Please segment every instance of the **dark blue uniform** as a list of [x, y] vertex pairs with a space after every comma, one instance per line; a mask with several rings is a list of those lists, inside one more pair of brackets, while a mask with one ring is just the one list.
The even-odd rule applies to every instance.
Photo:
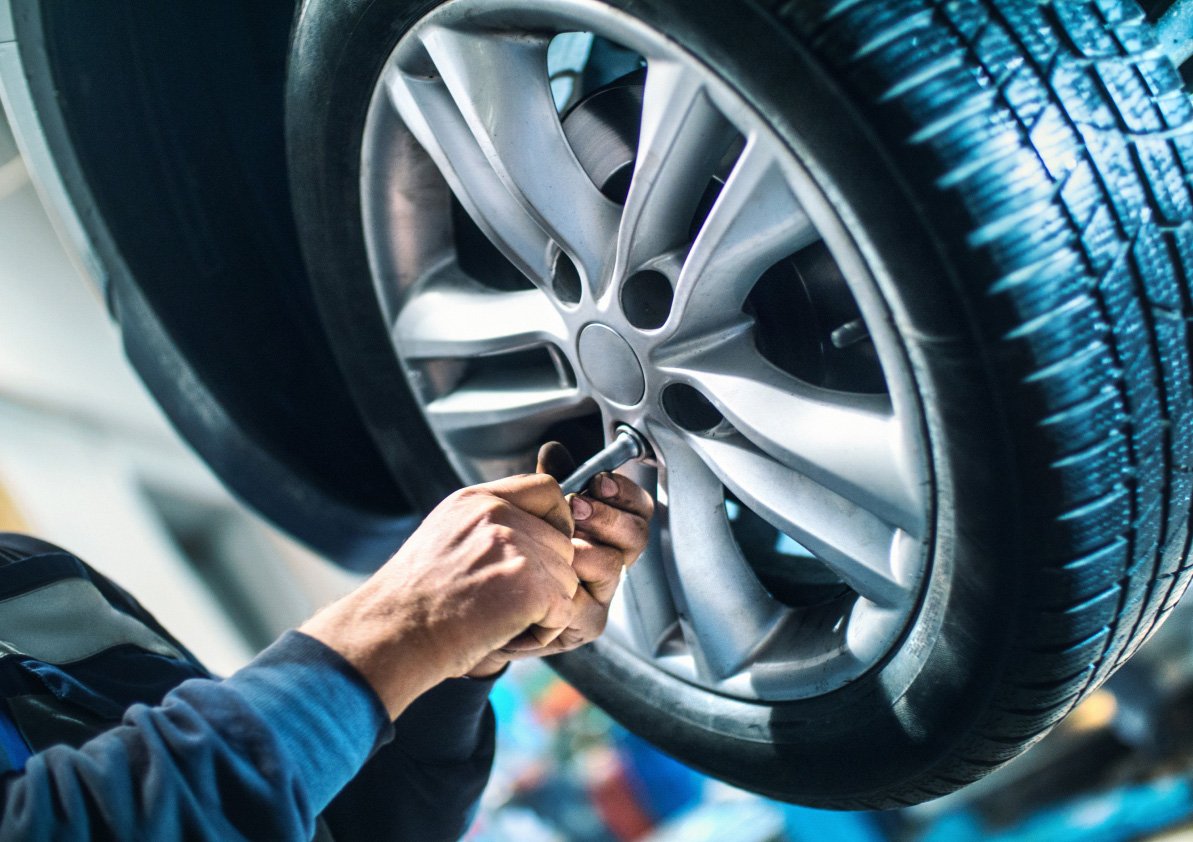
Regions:
[[64, 550], [29, 537], [0, 533], [0, 769], [3, 773], [0, 839], [303, 840], [311, 838], [445, 840], [459, 837], [488, 776], [493, 751], [494, 719], [487, 702], [491, 681], [450, 680], [422, 696], [392, 725], [377, 697], [358, 672], [333, 650], [299, 632], [290, 632], [232, 677], [217, 681], [128, 594]]

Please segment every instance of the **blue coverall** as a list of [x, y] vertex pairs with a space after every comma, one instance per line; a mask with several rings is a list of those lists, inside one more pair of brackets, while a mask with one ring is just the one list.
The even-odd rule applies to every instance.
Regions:
[[3, 789], [0, 840], [144, 839], [230, 840], [393, 839], [425, 841], [456, 839], [462, 832], [489, 774], [495, 729], [487, 698], [492, 681], [450, 680], [426, 693], [391, 724], [379, 699], [358, 672], [333, 650], [301, 633], [290, 631], [240, 671], [222, 681], [213, 677], [128, 594], [65, 550], [29, 537], [0, 532], [0, 748]]

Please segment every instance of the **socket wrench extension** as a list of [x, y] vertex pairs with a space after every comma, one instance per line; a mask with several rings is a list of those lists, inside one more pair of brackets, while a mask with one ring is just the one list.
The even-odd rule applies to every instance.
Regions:
[[564, 495], [582, 492], [596, 475], [605, 471], [612, 471], [630, 461], [650, 454], [650, 447], [640, 433], [625, 425], [619, 425], [615, 430], [615, 436], [608, 445], [582, 464], [560, 484]]

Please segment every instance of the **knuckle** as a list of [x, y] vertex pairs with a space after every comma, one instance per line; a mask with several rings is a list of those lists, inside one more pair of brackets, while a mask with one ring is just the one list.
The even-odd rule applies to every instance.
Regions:
[[471, 492], [468, 488], [454, 494], [460, 495], [455, 499], [451, 516], [459, 519], [458, 522], [471, 526], [478, 526], [488, 520], [488, 513], [493, 509], [492, 498], [482, 493]]
[[508, 477], [505, 482], [514, 488], [519, 490], [534, 486], [537, 480], [537, 475], [530, 473], [518, 473]]
[[470, 489], [459, 489], [446, 496], [441, 502], [434, 507], [432, 515], [444, 516], [445, 513], [454, 512], [466, 507], [468, 504]]
[[587, 636], [582, 633], [569, 629], [560, 636], [559, 641], [561, 651], [569, 651], [577, 648], [589, 642]]
[[462, 502], [471, 500], [475, 498], [482, 498], [493, 496], [483, 489], [475, 486], [470, 486], [452, 492], [446, 499], [457, 502]]
[[555, 608], [559, 611], [560, 616], [567, 619], [570, 624], [570, 619], [574, 614], [575, 605], [573, 599], [575, 592], [574, 587], [569, 594], [568, 589], [556, 590], [551, 598]]
[[497, 497], [483, 496], [476, 501], [476, 516], [479, 523], [506, 526], [509, 521], [509, 504]]
[[493, 520], [484, 520], [477, 528], [489, 546], [495, 548], [503, 548], [516, 544], [517, 538], [515, 530], [503, 523]]

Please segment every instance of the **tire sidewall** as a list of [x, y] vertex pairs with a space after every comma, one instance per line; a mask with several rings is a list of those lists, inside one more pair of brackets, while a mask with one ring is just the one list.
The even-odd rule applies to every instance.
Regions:
[[[611, 3], [672, 37], [735, 87], [797, 153], [822, 165], [832, 182], [820, 184], [871, 266], [914, 373], [926, 423], [937, 500], [929, 584], [917, 615], [899, 650], [880, 667], [851, 685], [819, 698], [778, 704], [750, 703], [695, 688], [601, 642], [552, 660], [557, 670], [624, 724], [698, 768], [764, 794], [832, 808], [879, 801], [965, 749], [1008, 653], [1014, 606], [1022, 590], [1018, 491], [1005, 416], [972, 320], [967, 318], [948, 256], [882, 147], [812, 54], [754, 7], [701, 0], [616, 0]], [[418, 504], [427, 509], [458, 484], [408, 389], [378, 307], [360, 222], [359, 153], [368, 105], [383, 64], [403, 33], [439, 2], [308, 0], [296, 24], [287, 97], [288, 147], [298, 223], [321, 311], [347, 379], [390, 467]]]

